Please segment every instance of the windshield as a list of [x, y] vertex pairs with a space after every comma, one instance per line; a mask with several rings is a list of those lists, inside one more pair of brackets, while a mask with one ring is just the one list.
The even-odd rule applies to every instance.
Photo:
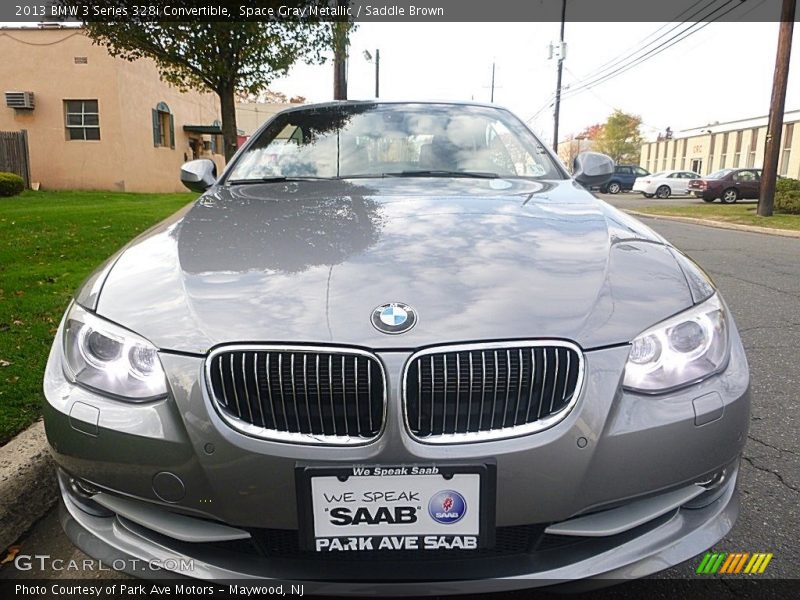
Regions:
[[227, 177], [229, 184], [287, 178], [345, 178], [401, 176], [442, 176], [562, 179], [564, 175], [538, 141], [519, 121], [504, 110], [466, 105], [404, 104], [364, 104], [320, 107], [280, 113], [257, 137], [238, 159]]
[[712, 173], [706, 176], [707, 179], [719, 179], [723, 178], [733, 171], [733, 169], [723, 169]]

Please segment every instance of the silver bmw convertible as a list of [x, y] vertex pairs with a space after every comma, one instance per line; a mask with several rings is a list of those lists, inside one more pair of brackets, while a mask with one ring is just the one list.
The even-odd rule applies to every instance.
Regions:
[[220, 581], [254, 578], [315, 583], [328, 593], [440, 594], [530, 587], [582, 579], [615, 580], [645, 576], [691, 558], [719, 541], [733, 526], [739, 510], [735, 484], [750, 411], [749, 368], [733, 318], [711, 280], [693, 261], [640, 222], [595, 198], [585, 188], [604, 183], [614, 170], [610, 158], [589, 152], [576, 157], [574, 179], [517, 117], [502, 108], [473, 104], [344, 102], [299, 107], [277, 114], [242, 147], [220, 176], [210, 161], [187, 162], [180, 173], [185, 186], [203, 193], [195, 202], [134, 240], [104, 264], [79, 288], [60, 325], [44, 377], [46, 431], [58, 469], [64, 530], [75, 544], [91, 555], [138, 576], [178, 575]]

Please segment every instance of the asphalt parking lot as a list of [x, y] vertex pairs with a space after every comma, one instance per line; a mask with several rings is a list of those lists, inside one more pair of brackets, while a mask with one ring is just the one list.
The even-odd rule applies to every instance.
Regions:
[[[753, 408], [748, 442], [744, 454], [739, 483], [742, 508], [739, 520], [732, 532], [715, 546], [715, 550], [731, 552], [771, 552], [775, 555], [762, 578], [797, 578], [800, 574], [800, 544], [796, 541], [800, 527], [800, 450], [797, 445], [799, 421], [797, 393], [800, 385], [800, 239], [796, 239], [712, 228], [657, 219], [646, 219], [648, 224], [694, 258], [712, 275], [732, 310], [746, 347], [752, 375]], [[20, 543], [23, 552], [49, 555], [67, 560], [83, 560], [84, 555], [72, 547], [61, 531], [55, 512], [50, 512]], [[43, 577], [98, 578], [97, 572], [18, 571], [5, 564], [0, 571], [0, 578]], [[661, 578], [695, 578], [696, 559], [657, 574]], [[635, 209], [641, 197], [629, 193], [615, 196], [600, 196], [618, 206]], [[701, 202], [696, 199], [671, 199], [663, 202]]]
[[[606, 201], [620, 208], [627, 209], [634, 209], [646, 206], [670, 206], [693, 205], [701, 205], [705, 204], [702, 199], [687, 195], [681, 196], [672, 196], [668, 199], [646, 198], [641, 194], [637, 192], [622, 192], [615, 195], [597, 193], [596, 195]], [[757, 200], [739, 200], [738, 202], [742, 204], [757, 204]], [[720, 204], [719, 199], [715, 203]]]

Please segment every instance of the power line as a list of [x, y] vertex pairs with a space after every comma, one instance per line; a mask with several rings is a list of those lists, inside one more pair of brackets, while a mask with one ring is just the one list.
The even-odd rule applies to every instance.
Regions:
[[[581, 85], [570, 87], [561, 93], [561, 98], [570, 97], [585, 90], [605, 82], [637, 66], [703, 29], [709, 24], [720, 19], [742, 4], [742, 0], [727, 0], [722, 4], [658, 46], [653, 48], [643, 55], [633, 58], [655, 42], [665, 37], [677, 29], [686, 24], [700, 13], [710, 8], [717, 0], [713, 0], [690, 15], [683, 21], [666, 32], [639, 49], [627, 54], [624, 58], [618, 60], [612, 59], [599, 68], [594, 70], [592, 74], [577, 82]], [[543, 112], [552, 106], [556, 94], [552, 94], [543, 106], [525, 121], [530, 122], [536, 118]], [[697, 27], [701, 23], [734, 1], [740, 2], [721, 14]], [[699, 0], [672, 19], [677, 20], [704, 0]], [[600, 74], [632, 58], [633, 60], [604, 75]], [[667, 26], [663, 25], [658, 29], [644, 38], [642, 42]], [[753, 7], [744, 14], [741, 19], [759, 6], [766, 0], [762, 0], [759, 4]]]
[[582, 84], [576, 88], [572, 88], [566, 93], [569, 97], [579, 92], [604, 83], [653, 58], [678, 43], [699, 32], [712, 23], [717, 21], [742, 5], [741, 0], [727, 0], [724, 4], [705, 16], [706, 18], [732, 2], [738, 2], [736, 4], [713, 19], [703, 22], [701, 26], [697, 27], [701, 22], [694, 23], [693, 25], [672, 37], [663, 44], [653, 49], [629, 63], [618, 68], [606, 75], [601, 76], [589, 82]]
[[[592, 78], [627, 60], [652, 45], [660, 39], [668, 35], [674, 30], [691, 21], [691, 19], [704, 10], [710, 7], [716, 0], [712, 0], [707, 5], [687, 17], [668, 31], [650, 41], [646, 44], [637, 48], [640, 44], [669, 25], [669, 23], [666, 23], [650, 34], [613, 59], [605, 63], [586, 76], [577, 79], [583, 81]], [[706, 0], [697, 0], [696, 2], [673, 18], [672, 22], [677, 21], [683, 17], [685, 13], [689, 11]]]

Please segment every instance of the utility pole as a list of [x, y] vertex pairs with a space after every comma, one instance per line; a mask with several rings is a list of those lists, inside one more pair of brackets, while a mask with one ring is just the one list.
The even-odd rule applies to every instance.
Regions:
[[796, 7], [796, 0], [783, 0], [772, 92], [759, 199], [757, 212], [759, 216], [772, 216], [784, 114], [793, 29]]
[[554, 123], [553, 146], [554, 151], [558, 152], [558, 135], [560, 110], [561, 92], [562, 74], [564, 55], [564, 40], [565, 28], [566, 0], [562, 0], [561, 24], [560, 33], [560, 47], [558, 59], [557, 74], [557, 80], [554, 115]]
[[490, 103], [494, 103], [495, 78], [495, 70], [496, 64], [493, 60], [492, 67], [491, 88], [490, 99]]
[[[334, 71], [333, 94], [334, 100], [347, 100], [347, 51], [349, 42], [348, 38], [350, 26], [349, 21], [344, 21], [337, 21], [332, 23], [333, 35], [334, 57]], [[337, 6], [346, 8], [349, 4], [349, 0], [337, 0]]]
[[380, 78], [380, 50], [376, 48], [375, 59], [375, 98], [377, 99], [379, 98]]
[[375, 98], [378, 99], [380, 90], [380, 50], [376, 48], [374, 57], [368, 50], [363, 50], [363, 55], [366, 61], [372, 63], [374, 62], [375, 68]]

